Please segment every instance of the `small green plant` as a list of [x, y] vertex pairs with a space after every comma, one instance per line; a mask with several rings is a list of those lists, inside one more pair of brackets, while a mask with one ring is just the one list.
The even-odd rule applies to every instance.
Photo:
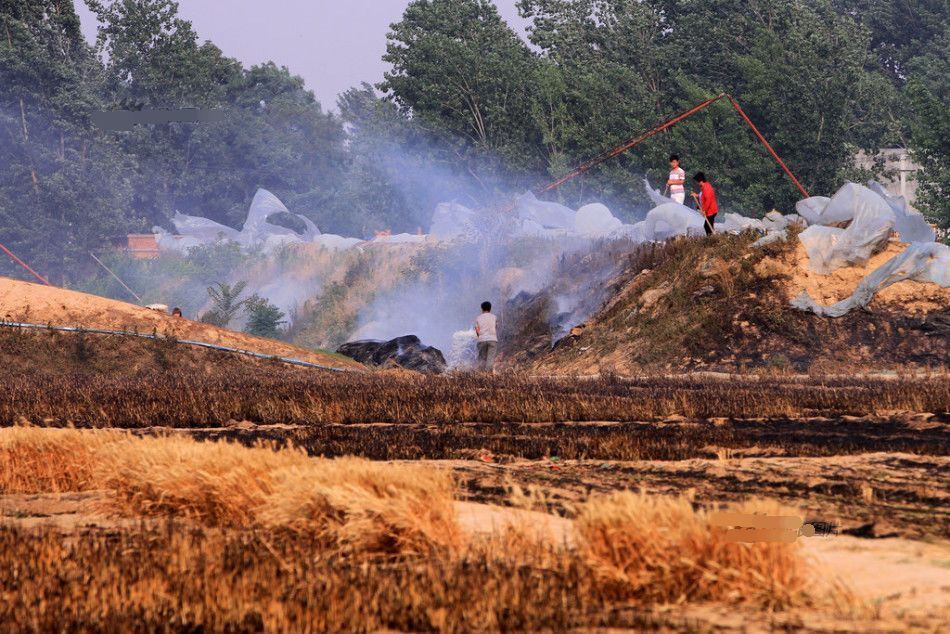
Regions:
[[227, 327], [241, 309], [248, 303], [249, 299], [237, 300], [246, 287], [247, 281], [239, 281], [232, 286], [223, 282], [219, 282], [207, 289], [208, 294], [212, 301], [213, 305], [212, 309], [200, 317], [200, 321], [221, 327]]
[[248, 319], [245, 332], [258, 336], [272, 338], [277, 338], [281, 333], [280, 326], [286, 323], [284, 312], [266, 299], [256, 294], [245, 300], [245, 309], [248, 315]]

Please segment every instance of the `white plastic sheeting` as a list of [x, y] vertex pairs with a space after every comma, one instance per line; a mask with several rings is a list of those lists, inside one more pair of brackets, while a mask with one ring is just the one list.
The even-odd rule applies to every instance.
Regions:
[[705, 220], [700, 213], [681, 204], [673, 202], [660, 205], [649, 211], [642, 225], [644, 236], [653, 241], [663, 241], [677, 236], [688, 235], [704, 235]]
[[428, 239], [426, 235], [402, 233], [403, 234], [389, 235], [376, 237], [373, 241], [374, 243], [395, 244], [417, 244], [424, 243]]
[[[239, 243], [246, 246], [262, 246], [266, 249], [293, 242], [310, 242], [321, 233], [314, 223], [303, 216], [292, 214], [275, 195], [265, 189], [258, 189], [251, 204], [248, 215], [238, 239]], [[302, 235], [290, 229], [267, 222], [269, 217], [279, 213], [286, 213], [303, 222], [306, 228]]]
[[[902, 242], [934, 242], [936, 233], [920, 213], [908, 206], [904, 197], [891, 195], [878, 183], [870, 181], [867, 187], [853, 183], [846, 184], [830, 199], [815, 197], [800, 201], [795, 209], [812, 225], [800, 235], [809, 255], [811, 269], [824, 275], [844, 266], [865, 264], [873, 253], [885, 246], [891, 234], [895, 230]], [[845, 229], [827, 226], [850, 222]]]
[[825, 223], [839, 218], [851, 216], [852, 220], [845, 229], [814, 224], [799, 235], [809, 257], [811, 270], [821, 274], [828, 274], [844, 266], [864, 266], [871, 256], [884, 248], [896, 224], [895, 214], [888, 203], [880, 196], [866, 187], [849, 182], [839, 190], [819, 215]]
[[759, 248], [778, 242], [785, 242], [788, 238], [788, 233], [787, 229], [782, 229], [784, 230], [770, 232], [752, 244], [752, 248]]
[[236, 241], [239, 235], [238, 231], [232, 228], [205, 218], [187, 215], [176, 212], [171, 221], [175, 228], [178, 235], [174, 235], [157, 226], [152, 230], [155, 235], [158, 248], [162, 251], [176, 251], [184, 253], [190, 248], [222, 241]]
[[[864, 265], [872, 255], [886, 245], [891, 234], [896, 231], [901, 241], [910, 243], [906, 250], [866, 276], [850, 297], [830, 306], [818, 305], [807, 293], [803, 293], [791, 302], [794, 307], [823, 316], [839, 317], [856, 308], [866, 306], [877, 292], [890, 285], [905, 280], [934, 283], [945, 287], [950, 286], [950, 247], [935, 242], [935, 232], [920, 213], [908, 206], [904, 197], [891, 195], [879, 184], [871, 180], [867, 187], [851, 183], [846, 184], [830, 200], [817, 197], [802, 200], [797, 206], [798, 213], [814, 224], [799, 235], [810, 261], [810, 268], [819, 273], [826, 274], [846, 265]], [[845, 229], [826, 225], [851, 220]]]
[[355, 238], [349, 238], [334, 234], [322, 234], [314, 238], [313, 243], [321, 246], [324, 248], [332, 250], [347, 250], [365, 241]]
[[809, 225], [822, 224], [833, 224], [841, 222], [849, 221], [853, 218], [853, 214], [846, 209], [839, 207], [839, 211], [844, 212], [842, 217], [833, 218], [829, 216], [824, 216], [824, 211], [828, 206], [832, 198], [821, 196], [814, 196], [799, 201], [796, 205], [796, 210], [797, 214], [806, 220]]
[[733, 213], [724, 213], [721, 222], [717, 222], [717, 230], [728, 233], [740, 233], [747, 230], [753, 230], [761, 232], [767, 232], [762, 220], [750, 218]]
[[936, 233], [920, 212], [909, 206], [903, 196], [889, 194], [880, 184], [874, 181], [869, 181], [868, 188], [884, 199], [895, 215], [896, 229], [902, 242], [932, 242], [936, 240]]
[[206, 218], [187, 215], [176, 211], [172, 221], [178, 234], [185, 237], [192, 238], [204, 242], [210, 242], [226, 240], [236, 240], [239, 234], [237, 230]]
[[528, 192], [516, 199], [515, 212], [519, 219], [535, 223], [545, 229], [553, 229], [558, 230], [573, 229], [575, 225], [576, 212], [568, 207], [554, 202], [540, 201], [532, 192]]
[[454, 369], [469, 369], [475, 366], [477, 359], [477, 335], [473, 329], [454, 332], [451, 342], [451, 347], [446, 359], [448, 367]]
[[621, 228], [623, 223], [611, 213], [607, 206], [600, 203], [593, 203], [582, 207], [576, 212], [573, 228], [578, 234], [592, 236], [605, 236], [616, 230]]
[[474, 236], [478, 229], [476, 213], [471, 209], [455, 202], [439, 204], [435, 209], [429, 233], [435, 238], [441, 240], [451, 240], [464, 237]]
[[936, 242], [919, 242], [909, 245], [907, 249], [887, 262], [864, 278], [851, 296], [830, 306], [823, 306], [817, 303], [805, 292], [794, 299], [791, 304], [798, 309], [829, 317], [840, 317], [854, 309], [866, 306], [877, 292], [895, 283], [906, 280], [934, 283], [944, 287], [950, 286], [950, 247]]
[[[299, 242], [316, 242], [321, 235], [316, 225], [306, 217], [291, 213], [275, 195], [265, 189], [258, 189], [250, 206], [248, 215], [241, 231], [202, 217], [192, 216], [177, 212], [171, 220], [178, 235], [172, 235], [157, 226], [153, 229], [159, 249], [185, 252], [188, 248], [224, 241], [237, 242], [243, 246], [261, 248], [267, 252], [284, 244]], [[268, 217], [280, 213], [287, 213], [301, 222], [305, 228], [304, 234], [300, 234], [290, 229], [268, 222]]]

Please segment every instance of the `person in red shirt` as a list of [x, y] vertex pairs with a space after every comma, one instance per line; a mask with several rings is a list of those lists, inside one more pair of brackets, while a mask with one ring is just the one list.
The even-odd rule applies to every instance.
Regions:
[[695, 199], [705, 218], [705, 229], [707, 236], [712, 234], [714, 230], [715, 219], [718, 212], [718, 206], [715, 191], [713, 187], [707, 180], [704, 172], [699, 172], [694, 176], [694, 180], [700, 185], [700, 193], [691, 192], [694, 199]]

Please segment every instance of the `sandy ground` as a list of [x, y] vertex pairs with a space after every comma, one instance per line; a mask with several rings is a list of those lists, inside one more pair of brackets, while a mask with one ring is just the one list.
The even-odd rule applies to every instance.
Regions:
[[[806, 290], [819, 304], [831, 305], [850, 296], [864, 277], [904, 251], [908, 245], [892, 239], [885, 250], [875, 256], [863, 267], [845, 267], [837, 270], [828, 275], [821, 275], [809, 270], [809, 259], [802, 244], [798, 244], [790, 267], [791, 281], [788, 287], [789, 300]], [[872, 301], [872, 306], [898, 305], [902, 312], [913, 314], [925, 314], [950, 307], [950, 288], [943, 288], [935, 284], [928, 284], [911, 281], [903, 281], [892, 285], [879, 292]]]
[[163, 335], [297, 359], [334, 367], [363, 369], [362, 365], [344, 358], [276, 341], [253, 336], [186, 319], [174, 318], [167, 314], [119, 301], [78, 292], [19, 281], [0, 277], [0, 319], [7, 321], [118, 330], [137, 330], [143, 333], [156, 333]]

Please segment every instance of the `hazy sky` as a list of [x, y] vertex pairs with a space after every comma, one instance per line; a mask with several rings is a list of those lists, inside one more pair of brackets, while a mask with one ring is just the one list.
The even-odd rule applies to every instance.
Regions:
[[[339, 93], [363, 81], [377, 83], [387, 67], [382, 61], [389, 25], [399, 20], [410, 0], [179, 0], [179, 14], [192, 23], [201, 41], [211, 40], [228, 56], [237, 58], [247, 66], [271, 60], [302, 76], [324, 106], [335, 110], [336, 98]], [[494, 0], [502, 15], [518, 32], [523, 32], [524, 22], [517, 14], [516, 0]], [[75, 1], [85, 35], [94, 42], [97, 22], [82, 0]]]

